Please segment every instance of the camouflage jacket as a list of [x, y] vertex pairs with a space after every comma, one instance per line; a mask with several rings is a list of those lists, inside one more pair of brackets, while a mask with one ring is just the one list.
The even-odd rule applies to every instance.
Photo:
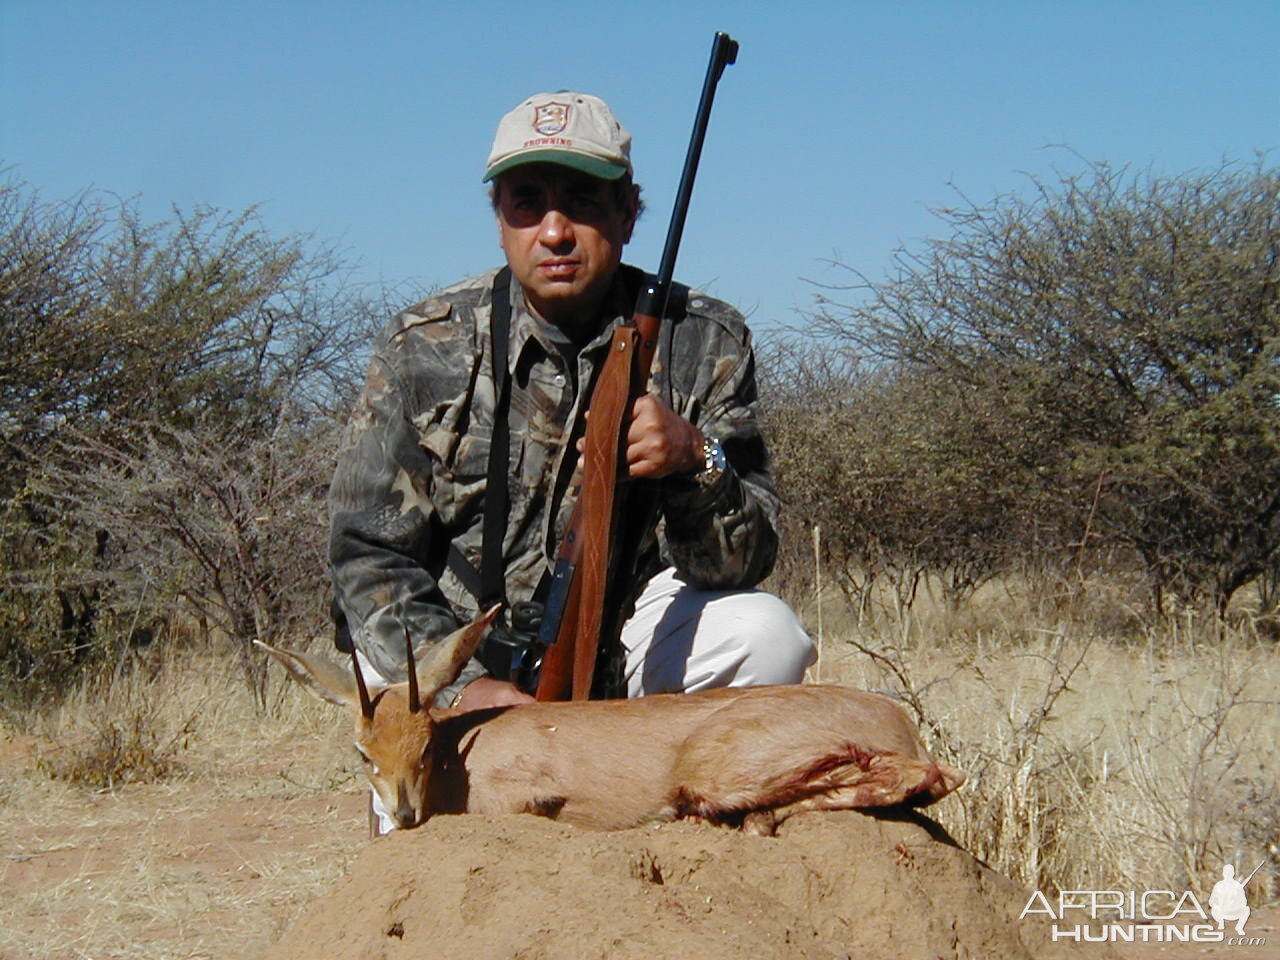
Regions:
[[[477, 603], [447, 565], [449, 541], [479, 570], [484, 498], [496, 389], [492, 366], [490, 306], [496, 269], [456, 285], [396, 316], [376, 341], [366, 384], [346, 432], [330, 491], [330, 562], [336, 596], [358, 647], [385, 678], [404, 679], [403, 622], [420, 648], [475, 615]], [[754, 359], [742, 315], [722, 302], [691, 291], [684, 318], [665, 322], [650, 385], [680, 414], [722, 443], [731, 467], [710, 489], [680, 477], [648, 482], [657, 510], [641, 545], [636, 592], [655, 571], [671, 564], [693, 584], [707, 588], [747, 588], [769, 573], [776, 551], [777, 503], [757, 422]], [[511, 372], [509, 487], [510, 505], [504, 547], [508, 601], [528, 600], [551, 564], [578, 491], [573, 481], [586, 401], [615, 326], [629, 316], [643, 275], [624, 265], [606, 301], [599, 334], [576, 353], [557, 341], [557, 332], [526, 310], [519, 284], [513, 280], [508, 365]], [[474, 660], [449, 692], [484, 672]]]

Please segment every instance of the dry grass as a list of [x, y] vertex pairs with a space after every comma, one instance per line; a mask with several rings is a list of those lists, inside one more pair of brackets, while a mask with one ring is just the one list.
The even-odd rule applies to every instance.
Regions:
[[[0, 889], [0, 956], [8, 960], [79, 958], [184, 958], [252, 956], [276, 939], [295, 912], [340, 877], [352, 850], [364, 843], [361, 792], [336, 715], [278, 677], [270, 692], [273, 709], [267, 716], [256, 713], [238, 675], [215, 650], [194, 658], [144, 665], [82, 690], [22, 734], [0, 730]], [[121, 731], [144, 730], [123, 755], [133, 758], [120, 767], [120, 753], [107, 750]], [[92, 757], [100, 757], [116, 776], [89, 776]]]
[[[1120, 642], [1065, 617], [1039, 624], [1003, 590], [993, 589], [959, 615], [925, 600], [917, 603], [908, 622], [883, 616], [872, 625], [842, 624], [826, 631], [823, 678], [900, 696], [919, 720], [933, 752], [969, 773], [967, 786], [933, 811], [965, 847], [1020, 882], [1043, 889], [1153, 889], [1178, 885], [1207, 890], [1228, 861], [1244, 872], [1266, 861], [1249, 892], [1259, 903], [1280, 894], [1280, 646], [1257, 638], [1250, 629], [1186, 619]], [[826, 620], [840, 602], [827, 600]]]

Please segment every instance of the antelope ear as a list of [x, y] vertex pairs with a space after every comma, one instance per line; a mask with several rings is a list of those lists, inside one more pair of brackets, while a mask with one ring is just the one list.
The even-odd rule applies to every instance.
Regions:
[[324, 658], [303, 653], [275, 648], [256, 640], [255, 644], [261, 647], [287, 670], [291, 677], [317, 697], [328, 702], [341, 706], [352, 707], [358, 705], [358, 694], [354, 677], [344, 669]]
[[429, 704], [438, 692], [456, 680], [465, 665], [477, 649], [489, 626], [496, 617], [502, 605], [497, 604], [470, 623], [460, 628], [438, 643], [417, 671], [422, 701]]

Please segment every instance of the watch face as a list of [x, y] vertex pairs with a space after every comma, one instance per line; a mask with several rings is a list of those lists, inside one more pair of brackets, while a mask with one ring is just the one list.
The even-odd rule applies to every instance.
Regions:
[[704, 486], [709, 486], [718, 481], [727, 468], [727, 459], [724, 453], [722, 445], [717, 440], [707, 439], [702, 446], [705, 460], [703, 469], [696, 475], [696, 479]]

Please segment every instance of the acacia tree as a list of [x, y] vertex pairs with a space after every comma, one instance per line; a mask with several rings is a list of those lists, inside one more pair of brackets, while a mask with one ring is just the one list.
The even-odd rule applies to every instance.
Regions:
[[794, 545], [808, 543], [799, 525], [821, 524], [825, 559], [859, 618], [868, 614], [872, 587], [877, 580], [889, 583], [899, 612], [911, 606], [923, 575], [937, 575], [952, 606], [1011, 563], [1018, 537], [1025, 533], [1030, 508], [1014, 438], [993, 436], [986, 397], [928, 371], [890, 365], [869, 368], [829, 350], [793, 346], [775, 350], [762, 367], [768, 370], [763, 407], [779, 489], [785, 500], [784, 522], [791, 551], [782, 568], [808, 566]]
[[[1090, 504], [1099, 489], [1094, 530], [1100, 542], [1131, 549], [1145, 561], [1157, 606], [1170, 587], [1191, 598], [1208, 597], [1221, 611], [1237, 589], [1277, 563], [1280, 538], [1280, 331], [1280, 175], [1258, 161], [1248, 166], [1228, 165], [1208, 173], [1165, 178], [1092, 164], [1085, 173], [1051, 182], [1033, 180], [1031, 192], [939, 211], [951, 235], [897, 255], [893, 275], [878, 283], [854, 276], [861, 299], [845, 302], [831, 290], [814, 318], [812, 330], [872, 359], [934, 373], [961, 393], [983, 396], [992, 416], [991, 443], [1015, 436], [1045, 502], [1055, 501], [1063, 514]], [[974, 456], [990, 455], [990, 444], [975, 436]]]
[[[176, 598], [198, 609], [199, 585], [176, 586], [194, 568], [177, 560], [181, 540], [163, 518], [173, 512], [173, 498], [187, 497], [186, 517], [215, 526], [220, 507], [211, 489], [202, 490], [192, 466], [200, 463], [204, 483], [276, 492], [248, 498], [258, 513], [273, 512], [280, 488], [264, 482], [259, 465], [268, 463], [278, 478], [298, 467], [323, 480], [333, 419], [360, 381], [361, 349], [374, 315], [384, 312], [346, 285], [344, 267], [333, 252], [304, 237], [274, 237], [251, 210], [237, 215], [203, 207], [163, 223], [143, 224], [132, 205], [94, 194], [48, 204], [19, 182], [0, 186], [0, 313], [6, 334], [0, 352], [0, 442], [6, 455], [0, 468], [0, 661], [9, 677], [33, 685], [91, 657], [107, 643], [102, 626], [145, 622]], [[154, 564], [151, 583], [143, 590], [135, 561], [146, 554], [140, 529], [165, 539], [167, 562]], [[252, 621], [241, 608], [255, 593], [227, 589], [229, 621]], [[322, 520], [319, 510], [291, 514], [311, 535]], [[211, 576], [211, 567], [195, 564], [194, 576]], [[130, 529], [110, 521], [113, 514], [129, 518]], [[255, 566], [282, 576], [287, 567]], [[298, 539], [276, 532], [280, 544]], [[167, 470], [169, 490], [156, 472]]]
[[159, 224], [142, 224], [133, 206], [86, 194], [65, 202], [45, 203], [33, 192], [13, 182], [0, 186], [0, 313], [6, 340], [0, 356], [0, 424], [11, 454], [37, 447], [65, 423], [106, 425], [139, 418], [232, 421], [269, 429], [284, 396], [293, 408], [328, 409], [359, 373], [355, 366], [365, 307], [341, 283], [344, 267], [333, 252], [302, 237], [272, 237], [251, 210], [236, 215], [206, 207]]
[[265, 706], [265, 660], [252, 649], [255, 640], [273, 645], [324, 620], [325, 607], [325, 494], [328, 478], [321, 465], [333, 460], [338, 426], [320, 432], [313, 424], [283, 420], [272, 432], [229, 443], [197, 428], [139, 423], [140, 444], [129, 449], [88, 436], [69, 436], [60, 442], [60, 456], [40, 477], [41, 490], [80, 528], [94, 530], [107, 558], [87, 580], [118, 604], [137, 610], [150, 596], [154, 605], [177, 604], [207, 629], [232, 641], [243, 677], [261, 707]]

